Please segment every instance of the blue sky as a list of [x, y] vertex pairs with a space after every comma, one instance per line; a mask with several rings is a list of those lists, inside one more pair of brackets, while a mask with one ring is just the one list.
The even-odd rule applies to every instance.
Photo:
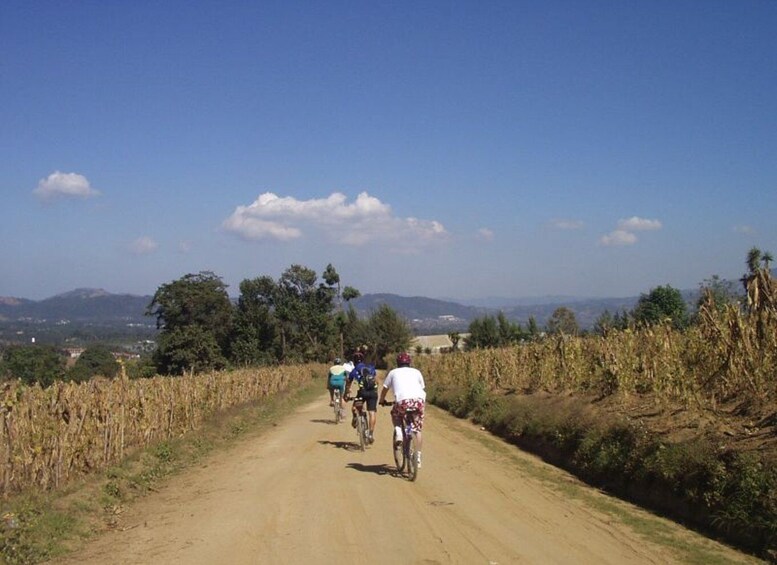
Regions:
[[151, 294], [162, 284], [205, 269], [220, 275], [236, 296], [240, 280], [266, 275], [276, 278], [291, 264], [302, 264], [319, 272], [332, 262], [345, 283], [362, 291], [458, 298], [497, 296], [632, 296], [664, 284], [691, 289], [713, 275], [740, 277], [749, 247], [777, 252], [777, 7], [774, 1], [406, 2], [47, 2], [6, 0], [0, 4], [0, 265], [0, 295], [40, 299], [78, 287], [99, 287], [115, 293]]

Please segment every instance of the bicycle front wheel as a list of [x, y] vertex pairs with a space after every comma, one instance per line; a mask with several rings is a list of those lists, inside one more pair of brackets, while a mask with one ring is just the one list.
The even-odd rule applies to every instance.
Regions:
[[359, 440], [359, 444], [361, 451], [366, 451], [366, 434], [365, 419], [362, 414], [357, 417], [357, 425], [356, 429]]

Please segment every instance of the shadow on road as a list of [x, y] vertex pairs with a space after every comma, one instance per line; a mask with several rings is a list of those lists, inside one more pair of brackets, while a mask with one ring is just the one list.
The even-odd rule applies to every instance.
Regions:
[[371, 473], [379, 475], [393, 475], [394, 467], [386, 464], [374, 465], [366, 465], [358, 463], [348, 463], [347, 468], [356, 470], [362, 472]]
[[311, 419], [310, 422], [319, 424], [336, 425], [334, 419]]
[[337, 448], [346, 450], [351, 451], [359, 448], [360, 447], [351, 442], [343, 441], [337, 441], [321, 440], [317, 443], [324, 445], [331, 445]]

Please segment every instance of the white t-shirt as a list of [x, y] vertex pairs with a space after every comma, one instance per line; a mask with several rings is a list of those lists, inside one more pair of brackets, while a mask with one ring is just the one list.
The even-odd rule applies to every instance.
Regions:
[[397, 402], [410, 399], [416, 399], [425, 400], [426, 397], [424, 380], [421, 371], [411, 367], [399, 367], [390, 371], [383, 383], [383, 387], [391, 389]]

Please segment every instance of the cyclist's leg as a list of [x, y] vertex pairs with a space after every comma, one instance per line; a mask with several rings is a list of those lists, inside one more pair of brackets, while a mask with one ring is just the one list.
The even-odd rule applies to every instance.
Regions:
[[413, 405], [416, 409], [413, 426], [416, 432], [416, 445], [419, 452], [422, 450], [423, 444], [423, 436], [422, 431], [424, 420], [424, 414], [425, 402], [421, 400], [413, 401]]
[[366, 396], [366, 406], [368, 413], [368, 422], [370, 433], [373, 434], [376, 426], [377, 417], [377, 413], [378, 391], [370, 391]]
[[393, 435], [393, 441], [401, 443], [403, 436], [403, 428], [404, 424], [403, 419], [404, 409], [402, 404], [396, 401], [392, 408], [390, 414], [394, 430]]
[[356, 428], [357, 418], [357, 407], [356, 409], [357, 400], [362, 401], [362, 410], [364, 410], [364, 407], [361, 388], [359, 389], [356, 394], [353, 400], [351, 408], [352, 408], [352, 426]]
[[353, 398], [354, 402], [352, 404], [352, 412], [355, 418], [357, 411], [356, 412], [355, 400], [362, 399], [361, 393], [361, 389], [360, 389], [358, 390], [357, 390], [356, 394]]
[[344, 409], [344, 400], [343, 400], [345, 392], [345, 383], [343, 382], [338, 385], [338, 387], [340, 391], [340, 398], [339, 407], [341, 411]]

